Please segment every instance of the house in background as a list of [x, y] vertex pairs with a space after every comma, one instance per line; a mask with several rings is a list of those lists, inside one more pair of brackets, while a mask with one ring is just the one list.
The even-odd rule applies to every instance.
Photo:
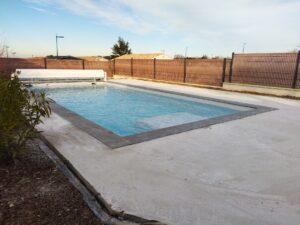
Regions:
[[99, 56], [79, 56], [78, 58], [88, 61], [108, 61], [110, 60], [103, 58], [105, 57]]
[[143, 54], [126, 54], [118, 57], [115, 59], [132, 59], [130, 58], [135, 59], [172, 59], [172, 58], [162, 53], [147, 53]]

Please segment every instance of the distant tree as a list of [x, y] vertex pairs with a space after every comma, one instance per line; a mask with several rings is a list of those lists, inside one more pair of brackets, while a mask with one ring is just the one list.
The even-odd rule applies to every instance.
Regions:
[[48, 55], [47, 57], [46, 55], [46, 58], [51, 59], [56, 59], [56, 56], [52, 55]]
[[68, 55], [66, 56], [58, 56], [58, 57], [53, 55], [49, 55], [45, 57], [49, 59], [53, 59], [68, 60], [83, 60], [80, 58]]
[[114, 58], [120, 56], [127, 54], [131, 54], [132, 53], [130, 48], [129, 47], [129, 42], [126, 42], [123, 38], [119, 37], [117, 42], [112, 48], [112, 54]]
[[112, 55], [107, 55], [109, 56], [103, 56], [104, 59], [110, 60], [116, 58]]
[[181, 59], [186, 58], [184, 56], [180, 54], [176, 54], [175, 56], [174, 54], [174, 59]]
[[206, 55], [204, 55], [200, 58], [203, 59], [207, 59], [210, 58]]

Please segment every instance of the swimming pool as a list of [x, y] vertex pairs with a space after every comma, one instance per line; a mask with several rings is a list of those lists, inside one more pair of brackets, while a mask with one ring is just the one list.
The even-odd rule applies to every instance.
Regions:
[[[229, 104], [225, 102], [183, 95], [177, 95], [173, 93], [144, 89], [116, 84], [106, 83], [98, 85], [53, 85], [35, 88], [38, 90], [44, 90], [50, 98], [58, 104], [91, 122], [100, 126], [106, 132], [104, 136], [109, 133], [113, 134], [116, 142], [116, 137], [124, 138], [123, 141], [132, 143], [154, 138], [184, 131], [207, 125], [218, 123], [231, 118], [234, 114], [241, 116], [241, 113], [253, 110], [251, 107], [237, 104]], [[79, 125], [89, 132], [91, 132], [87, 126]], [[156, 131], [161, 131], [158, 136]], [[81, 120], [78, 116], [76, 120]], [[70, 114], [63, 113], [65, 116]], [[103, 131], [99, 136], [103, 135]], [[75, 123], [75, 119], [72, 117]]]

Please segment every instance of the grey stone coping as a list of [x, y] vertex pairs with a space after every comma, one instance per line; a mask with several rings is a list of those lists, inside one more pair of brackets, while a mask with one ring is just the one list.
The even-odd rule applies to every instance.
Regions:
[[237, 106], [246, 107], [250, 109], [245, 111], [240, 111], [233, 114], [217, 117], [207, 119], [189, 123], [159, 129], [141, 133], [124, 137], [115, 134], [107, 129], [102, 127], [91, 121], [64, 107], [53, 101], [51, 101], [51, 109], [56, 113], [70, 122], [75, 126], [80, 129], [84, 131], [109, 147], [113, 149], [150, 140], [184, 132], [192, 130], [211, 126], [217, 124], [240, 119], [262, 113], [272, 111], [277, 109], [268, 107], [243, 103], [231, 101], [223, 100], [176, 92], [158, 89], [125, 84], [120, 83], [116, 82], [107, 82], [112, 84], [122, 85], [143, 90], [153, 91], [158, 92], [187, 97], [215, 102], [223, 103]]

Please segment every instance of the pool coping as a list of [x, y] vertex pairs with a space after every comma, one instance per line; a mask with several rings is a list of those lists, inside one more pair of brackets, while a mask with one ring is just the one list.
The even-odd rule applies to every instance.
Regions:
[[276, 108], [267, 107], [263, 106], [231, 101], [212, 98], [165, 90], [121, 83], [108, 81], [107, 83], [115, 84], [143, 90], [152, 91], [192, 98], [211, 101], [221, 103], [250, 108], [250, 110], [242, 111], [229, 115], [221, 116], [193, 122], [178, 125], [154, 130], [128, 136], [122, 137], [99, 125], [62, 106], [54, 101], [50, 101], [50, 106], [53, 112], [66, 119], [76, 127], [84, 131], [110, 148], [114, 149], [129, 145], [135, 144], [147, 141], [192, 130], [208, 127], [212, 125], [223, 123], [234, 120], [236, 120], [266, 112], [277, 110]]

